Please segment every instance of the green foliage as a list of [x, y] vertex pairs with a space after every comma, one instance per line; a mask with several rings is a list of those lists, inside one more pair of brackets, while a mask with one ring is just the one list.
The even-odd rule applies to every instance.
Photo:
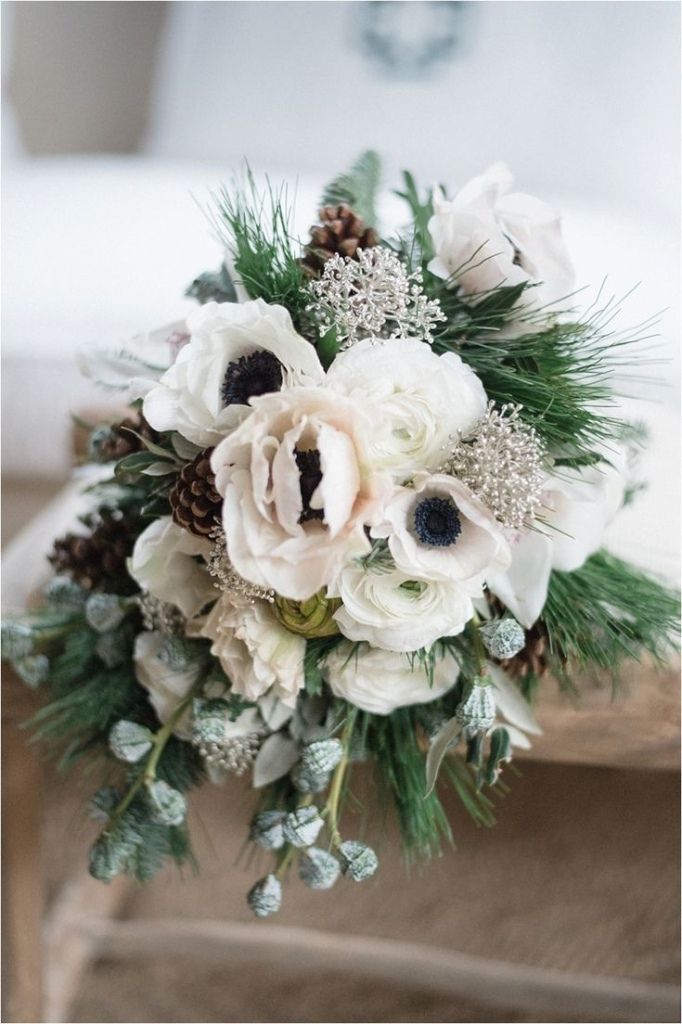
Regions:
[[423, 270], [434, 254], [430, 235], [428, 229], [428, 222], [433, 213], [433, 206], [430, 192], [422, 199], [415, 179], [409, 171], [403, 171], [404, 191], [396, 190], [395, 194], [408, 204], [412, 217], [411, 233], [407, 240], [401, 240], [399, 246], [402, 255], [410, 270], [414, 270], [421, 266]]
[[307, 639], [304, 659], [304, 675], [306, 692], [311, 695], [321, 694], [324, 683], [321, 666], [324, 657], [343, 639], [338, 636]]
[[367, 750], [375, 757], [376, 769], [379, 785], [384, 794], [386, 803], [391, 802], [395, 810], [408, 858], [437, 856], [441, 851], [442, 839], [452, 842], [452, 834], [446, 814], [437, 795], [432, 793], [425, 797], [425, 759], [418, 743], [414, 708], [401, 708], [386, 716], [359, 716], [364, 720], [361, 725]]
[[321, 200], [323, 204], [348, 204], [360, 218], [361, 217], [367, 226], [375, 226], [377, 222], [376, 198], [381, 178], [381, 163], [378, 154], [373, 151], [365, 151], [347, 172], [341, 174], [325, 187]]
[[298, 247], [293, 241], [290, 224], [291, 212], [288, 206], [286, 189], [282, 188], [277, 194], [269, 184], [266, 194], [259, 193], [252, 175], [248, 170], [244, 189], [235, 185], [233, 191], [223, 188], [215, 198], [217, 210], [214, 220], [221, 239], [233, 254], [235, 271], [250, 296], [286, 306], [298, 330], [304, 330], [308, 322], [306, 307], [308, 302], [303, 271], [299, 260]]
[[627, 658], [640, 659], [647, 654], [659, 663], [663, 663], [677, 636], [680, 609], [678, 596], [653, 578], [605, 551], [600, 551], [588, 559], [581, 568], [573, 572], [554, 572], [550, 578], [549, 591], [542, 618], [548, 634], [551, 667], [554, 674], [568, 684], [573, 670], [603, 670], [616, 678], [620, 664]]
[[634, 340], [631, 335], [614, 338], [605, 328], [608, 313], [601, 315], [575, 322], [553, 322], [544, 330], [509, 335], [473, 333], [462, 340], [452, 323], [434, 345], [437, 351], [457, 350], [479, 376], [490, 399], [502, 404], [506, 402], [523, 405], [522, 418], [534, 427], [553, 453], [563, 457], [564, 463], [593, 457], [594, 447], [622, 436], [623, 426], [617, 417], [608, 413], [615, 403], [613, 375], [621, 363], [629, 364], [632, 359], [621, 351]]

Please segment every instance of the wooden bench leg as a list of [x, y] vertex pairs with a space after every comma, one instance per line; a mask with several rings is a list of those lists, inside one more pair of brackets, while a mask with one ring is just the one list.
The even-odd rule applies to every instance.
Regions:
[[35, 709], [23, 685], [8, 670], [3, 681], [2, 760], [3, 791], [2, 796], [2, 864], [3, 886], [2, 917], [2, 966], [4, 983], [2, 989], [2, 1019], [10, 1024], [42, 1022], [42, 989], [43, 967], [42, 928], [44, 905], [41, 857], [41, 803], [42, 775], [38, 752], [30, 745], [27, 732], [18, 727]]

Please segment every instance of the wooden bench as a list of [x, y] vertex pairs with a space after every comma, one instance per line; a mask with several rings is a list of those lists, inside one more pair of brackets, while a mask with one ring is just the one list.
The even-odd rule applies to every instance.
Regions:
[[[131, 888], [124, 878], [107, 887], [93, 880], [83, 870], [69, 880], [48, 909], [45, 905], [41, 852], [41, 768], [37, 752], [19, 726], [37, 705], [36, 697], [8, 670], [4, 680], [3, 722], [3, 870], [5, 878], [3, 917], [4, 1021], [64, 1021], [87, 965], [99, 954], [115, 957], [178, 953], [210, 959], [266, 959], [271, 963], [296, 963], [299, 969], [332, 966], [342, 954], [348, 969], [372, 978], [401, 981], [463, 997], [485, 997], [487, 1003], [541, 1013], [561, 1000], [592, 1020], [674, 1020], [680, 993], [673, 986], [565, 973], [510, 964], [394, 940], [359, 937], [260, 923], [248, 924], [219, 921], [117, 920], [117, 913]], [[635, 665], [627, 674], [629, 695], [612, 703], [609, 690], [588, 686], [579, 705], [574, 707], [550, 685], [546, 686], [538, 709], [543, 732], [527, 756], [572, 764], [667, 770], [678, 768], [679, 710], [678, 673], [675, 667], [660, 673]], [[81, 482], [70, 483], [9, 545], [3, 557], [5, 610], [24, 607], [49, 573], [45, 557], [55, 536], [69, 527], [75, 518]]]

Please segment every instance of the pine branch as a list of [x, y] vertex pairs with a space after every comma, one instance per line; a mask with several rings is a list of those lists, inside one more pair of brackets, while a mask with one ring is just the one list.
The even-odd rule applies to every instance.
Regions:
[[379, 155], [373, 151], [365, 151], [348, 171], [340, 175], [327, 185], [322, 196], [322, 203], [336, 205], [346, 203], [369, 227], [377, 224], [376, 199], [381, 177], [381, 165]]
[[588, 669], [605, 671], [616, 680], [619, 668], [627, 658], [639, 660], [648, 655], [658, 664], [663, 664], [674, 646], [679, 620], [679, 596], [650, 576], [605, 551], [600, 551], [587, 560], [583, 567], [571, 573], [557, 572], [552, 574], [542, 619], [548, 634], [551, 670], [556, 677], [570, 684], [572, 672]]
[[235, 271], [251, 298], [260, 298], [269, 303], [283, 305], [289, 312], [295, 325], [300, 329], [307, 323], [305, 281], [299, 258], [299, 247], [294, 242], [291, 230], [291, 214], [285, 187], [276, 192], [269, 183], [265, 194], [258, 191], [252, 173], [248, 169], [244, 188], [235, 184], [232, 190], [223, 187], [214, 199], [216, 207], [213, 222], [220, 240], [233, 254]]

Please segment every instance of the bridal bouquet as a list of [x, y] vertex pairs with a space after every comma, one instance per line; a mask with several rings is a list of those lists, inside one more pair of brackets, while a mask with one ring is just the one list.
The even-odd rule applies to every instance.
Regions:
[[313, 889], [328, 889], [342, 876], [359, 883], [377, 871], [378, 859], [351, 784], [361, 762], [375, 773], [378, 792], [395, 810], [408, 857], [433, 855], [452, 834], [438, 794], [453, 786], [467, 812], [489, 825], [505, 764], [539, 731], [531, 708], [540, 685], [574, 686], [585, 671], [615, 675], [624, 658], [663, 658], [676, 622], [677, 598], [656, 581], [601, 548], [605, 527], [636, 491], [629, 474], [640, 433], [615, 415], [611, 378], [636, 336], [613, 333], [613, 303], [577, 316], [572, 308], [573, 273], [556, 214], [539, 200], [512, 190], [510, 172], [499, 164], [449, 197], [441, 187], [423, 195], [410, 174], [403, 176], [404, 227], [382, 234], [375, 210], [379, 161], [371, 152], [329, 186], [307, 242], [293, 239], [285, 191], [260, 194], [251, 178], [215, 197], [214, 222], [226, 244], [221, 270], [199, 276], [188, 289], [199, 305], [188, 318], [113, 353], [89, 356], [85, 370], [107, 388], [119, 387], [129, 407], [124, 419], [92, 429], [89, 459], [101, 467], [86, 492], [90, 505], [76, 531], [56, 541], [51, 559], [55, 571], [38, 609], [4, 623], [5, 655], [28, 684], [45, 688], [46, 702], [33, 723], [39, 737], [63, 743], [62, 764], [96, 756], [103, 776], [89, 808], [102, 829], [90, 852], [90, 871], [105, 882], [124, 872], [146, 880], [169, 858], [181, 863], [191, 857], [186, 819], [188, 790], [206, 780], [219, 784], [244, 775], [255, 792], [250, 838], [273, 862], [247, 896], [261, 918], [278, 910], [288, 869]]

